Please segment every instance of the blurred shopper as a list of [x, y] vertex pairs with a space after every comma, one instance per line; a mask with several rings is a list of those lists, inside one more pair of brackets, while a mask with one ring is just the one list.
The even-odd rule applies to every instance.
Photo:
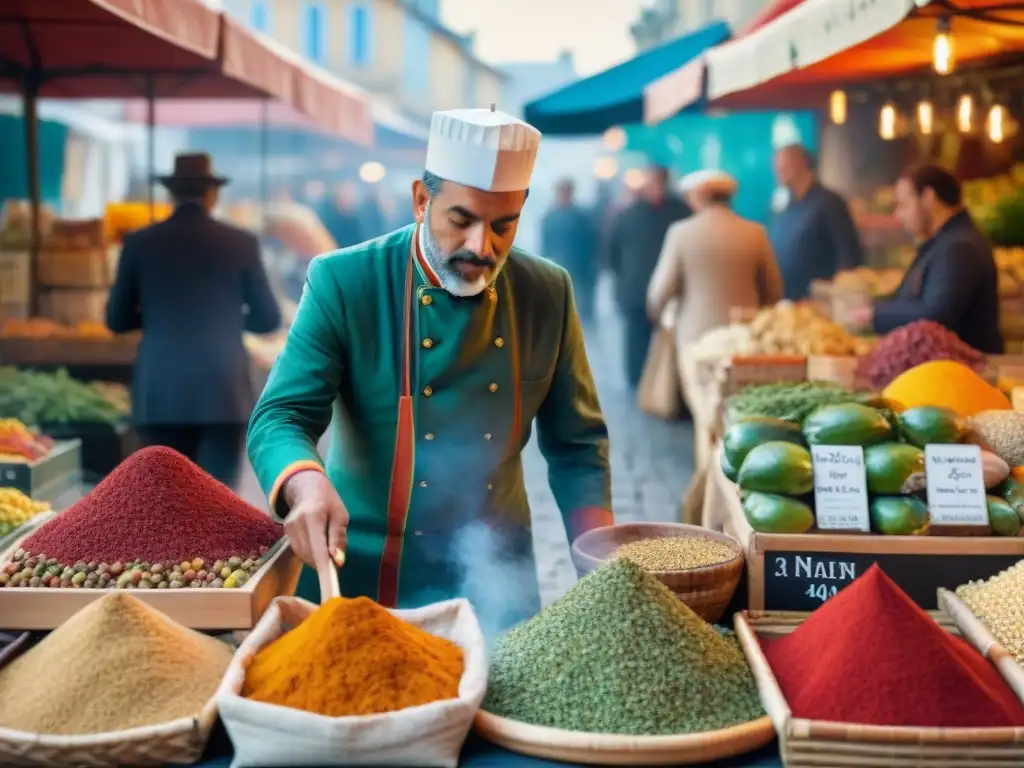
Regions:
[[734, 310], [753, 310], [778, 302], [782, 295], [782, 279], [764, 226], [741, 218], [731, 210], [731, 203], [737, 189], [737, 183], [731, 176], [719, 171], [699, 171], [685, 176], [680, 187], [695, 213], [691, 217], [674, 224], [669, 228], [659, 260], [647, 292], [648, 317], [657, 324], [670, 301], [678, 299], [675, 324], [678, 358], [682, 362], [682, 348], [712, 328], [729, 324]]
[[358, 206], [358, 199], [355, 186], [348, 181], [338, 185], [334, 198], [326, 201], [325, 205], [318, 213], [322, 222], [340, 249], [363, 242], [363, 227]]
[[917, 254], [896, 293], [891, 297], [856, 313], [855, 321], [882, 334], [914, 321], [926, 319], [940, 323], [973, 347], [988, 354], [1002, 354], [1003, 340], [999, 322], [998, 274], [991, 247], [963, 207], [960, 183], [949, 171], [935, 166], [925, 166], [906, 173], [898, 180], [896, 188], [896, 213], [902, 224], [920, 243]]
[[259, 243], [254, 235], [211, 218], [224, 178], [213, 175], [211, 158], [204, 154], [187, 154], [176, 157], [173, 175], [160, 178], [176, 204], [171, 218], [126, 236], [107, 310], [107, 324], [113, 332], [144, 331], [132, 375], [133, 420], [144, 445], [166, 445], [184, 454], [217, 479], [232, 487], [237, 486], [246, 425], [255, 401], [248, 354], [243, 344], [243, 332], [268, 333], [280, 327], [281, 315], [262, 264]]
[[542, 223], [542, 253], [548, 258], [565, 268], [572, 278], [578, 313], [585, 326], [593, 322], [598, 262], [598, 233], [596, 225], [589, 213], [574, 201], [574, 183], [567, 178], [557, 183], [555, 189], [555, 205], [545, 216]]
[[690, 215], [691, 211], [688, 205], [677, 197], [673, 196], [668, 188], [669, 175], [666, 168], [654, 167], [647, 170], [645, 181], [636, 199], [617, 215], [609, 237], [606, 263], [616, 278], [615, 296], [624, 321], [625, 341], [625, 367], [627, 382], [632, 389], [639, 385], [653, 330], [645, 306], [648, 286], [659, 258], [667, 231], [672, 224]]
[[359, 215], [361, 231], [361, 240], [365, 241], [379, 237], [390, 231], [380, 199], [379, 187], [367, 185], [359, 209]]
[[855, 268], [863, 264], [863, 254], [859, 235], [847, 204], [841, 196], [821, 185], [815, 174], [813, 157], [809, 151], [800, 145], [790, 145], [779, 150], [774, 158], [777, 181], [789, 191], [789, 204], [774, 219], [771, 226], [771, 239], [783, 278], [785, 298], [795, 300], [807, 298], [812, 280], [831, 280], [838, 271]]

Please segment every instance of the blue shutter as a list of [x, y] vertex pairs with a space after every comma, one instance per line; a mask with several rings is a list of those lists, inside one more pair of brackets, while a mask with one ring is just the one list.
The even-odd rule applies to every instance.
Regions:
[[349, 7], [349, 56], [350, 64], [355, 67], [364, 67], [370, 65], [372, 58], [372, 26], [371, 9], [367, 3], [357, 3]]
[[324, 35], [324, 11], [323, 4], [319, 2], [307, 2], [305, 9], [305, 56], [317, 64], [322, 64], [325, 56]]
[[250, 7], [249, 24], [252, 28], [262, 32], [267, 32], [270, 26], [269, 19], [270, 10], [266, 0], [252, 0]]

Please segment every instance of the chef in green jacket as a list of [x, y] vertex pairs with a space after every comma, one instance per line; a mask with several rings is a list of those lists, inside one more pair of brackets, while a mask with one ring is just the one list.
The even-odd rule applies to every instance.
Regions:
[[[368, 242], [318, 257], [311, 263], [300, 304], [285, 345], [250, 420], [247, 453], [296, 553], [308, 564], [297, 593], [317, 602], [328, 569], [344, 564], [338, 573], [343, 595], [368, 595], [386, 606], [413, 607], [462, 595], [506, 626], [538, 611], [539, 599], [521, 454], [535, 419], [552, 489], [571, 540], [586, 530], [611, 523], [608, 436], [587, 357], [569, 276], [563, 268], [512, 246], [541, 138], [535, 127], [493, 109], [451, 110], [433, 115], [423, 178], [412, 185], [415, 224]], [[330, 424], [333, 438], [326, 463], [319, 456], [316, 443]]]

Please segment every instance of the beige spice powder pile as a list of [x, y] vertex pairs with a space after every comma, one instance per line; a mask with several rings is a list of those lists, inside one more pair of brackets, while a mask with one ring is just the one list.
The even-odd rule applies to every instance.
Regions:
[[32, 648], [0, 670], [0, 724], [9, 729], [40, 734], [90, 734], [112, 732], [165, 723], [184, 717], [197, 716], [214, 694], [232, 658], [233, 650], [222, 642], [179, 625], [133, 596], [116, 592], [88, 605]]

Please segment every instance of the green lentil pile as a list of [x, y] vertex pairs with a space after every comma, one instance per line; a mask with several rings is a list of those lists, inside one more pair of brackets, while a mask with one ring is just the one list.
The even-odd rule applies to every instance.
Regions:
[[1024, 664], [1024, 560], [985, 581], [973, 581], [956, 588], [956, 594], [973, 613], [986, 624], [994, 637], [1019, 664]]
[[753, 676], [735, 639], [703, 621], [642, 567], [619, 558], [582, 579], [563, 598], [497, 641], [483, 709], [493, 714], [531, 724], [581, 732], [644, 735], [668, 735], [712, 731], [754, 720], [764, 715]]
[[811, 412], [822, 406], [855, 403], [880, 406], [877, 394], [865, 391], [854, 391], [826, 382], [802, 382], [798, 383], [778, 383], [749, 387], [726, 400], [726, 411], [731, 419], [748, 416], [761, 416], [777, 418], [801, 424]]
[[696, 536], [689, 537], [662, 537], [638, 540], [621, 546], [613, 553], [612, 557], [626, 559], [650, 571], [678, 571], [704, 567], [727, 562], [736, 556], [736, 551], [726, 544], [712, 539]]

